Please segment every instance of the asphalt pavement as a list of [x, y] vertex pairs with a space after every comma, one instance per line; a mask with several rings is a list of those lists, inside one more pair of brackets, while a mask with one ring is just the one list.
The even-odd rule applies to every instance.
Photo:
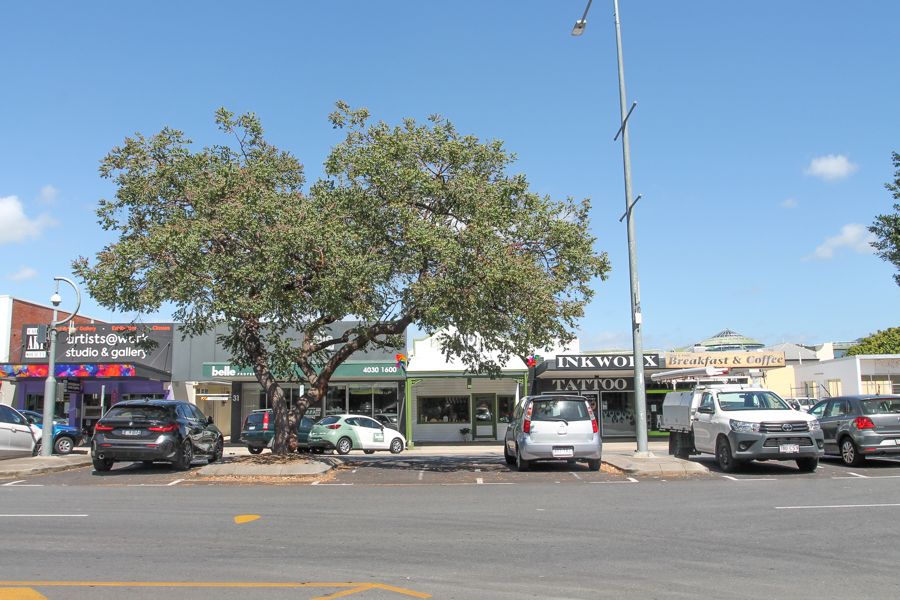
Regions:
[[[630, 475], [674, 477], [709, 473], [707, 467], [698, 462], [678, 459], [669, 455], [667, 442], [650, 441], [649, 446], [651, 457], [635, 457], [636, 442], [604, 442], [603, 463]], [[337, 455], [310, 456], [310, 461], [272, 465], [233, 461], [234, 457], [249, 455], [244, 446], [231, 444], [226, 447], [223, 462], [201, 467], [200, 474], [204, 476], [258, 476], [269, 477], [314, 475], [324, 473], [342, 462]], [[68, 456], [30, 457], [0, 460], [0, 479], [12, 479], [82, 467], [92, 463], [87, 447], [80, 447]], [[471, 444], [435, 445], [421, 444], [395, 457], [432, 457], [436, 456], [459, 457], [503, 457], [503, 443], [492, 444]]]

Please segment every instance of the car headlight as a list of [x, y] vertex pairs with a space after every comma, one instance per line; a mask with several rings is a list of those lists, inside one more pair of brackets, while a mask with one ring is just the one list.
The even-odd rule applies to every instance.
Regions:
[[814, 419], [809, 422], [809, 430], [812, 432], [821, 430], [821, 426], [819, 421], [816, 419]]
[[760, 424], [753, 422], [748, 422], [731, 419], [729, 422], [732, 431], [749, 433], [750, 432], [760, 432]]

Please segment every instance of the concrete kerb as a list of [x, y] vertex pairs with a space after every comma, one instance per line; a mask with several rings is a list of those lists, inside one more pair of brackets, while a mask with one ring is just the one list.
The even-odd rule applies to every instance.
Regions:
[[61, 456], [56, 455], [48, 457], [38, 456], [0, 460], [0, 479], [13, 479], [83, 467], [91, 464], [90, 454], [75, 452], [69, 455]]

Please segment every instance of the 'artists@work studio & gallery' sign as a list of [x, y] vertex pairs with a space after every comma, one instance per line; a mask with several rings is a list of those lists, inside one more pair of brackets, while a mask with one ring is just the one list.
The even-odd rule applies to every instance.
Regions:
[[[173, 326], [169, 324], [82, 324], [74, 327], [74, 332], [64, 325], [58, 329], [55, 361], [60, 362], [98, 362], [109, 363], [124, 362], [140, 364], [167, 372], [171, 370], [171, 360], [173, 336]], [[49, 342], [40, 338], [38, 325], [25, 325], [23, 333], [26, 350], [24, 363], [48, 362], [49, 354]]]

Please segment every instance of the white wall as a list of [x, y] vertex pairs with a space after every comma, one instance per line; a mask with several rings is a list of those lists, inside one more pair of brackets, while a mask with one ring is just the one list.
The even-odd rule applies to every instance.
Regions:
[[854, 356], [794, 366], [794, 370], [796, 381], [795, 385], [799, 387], [808, 381], [815, 381], [818, 385], [817, 397], [821, 398], [826, 396], [822, 388], [828, 389], [828, 380], [841, 380], [841, 395], [853, 395], [862, 393], [860, 379], [860, 368], [859, 357]]

